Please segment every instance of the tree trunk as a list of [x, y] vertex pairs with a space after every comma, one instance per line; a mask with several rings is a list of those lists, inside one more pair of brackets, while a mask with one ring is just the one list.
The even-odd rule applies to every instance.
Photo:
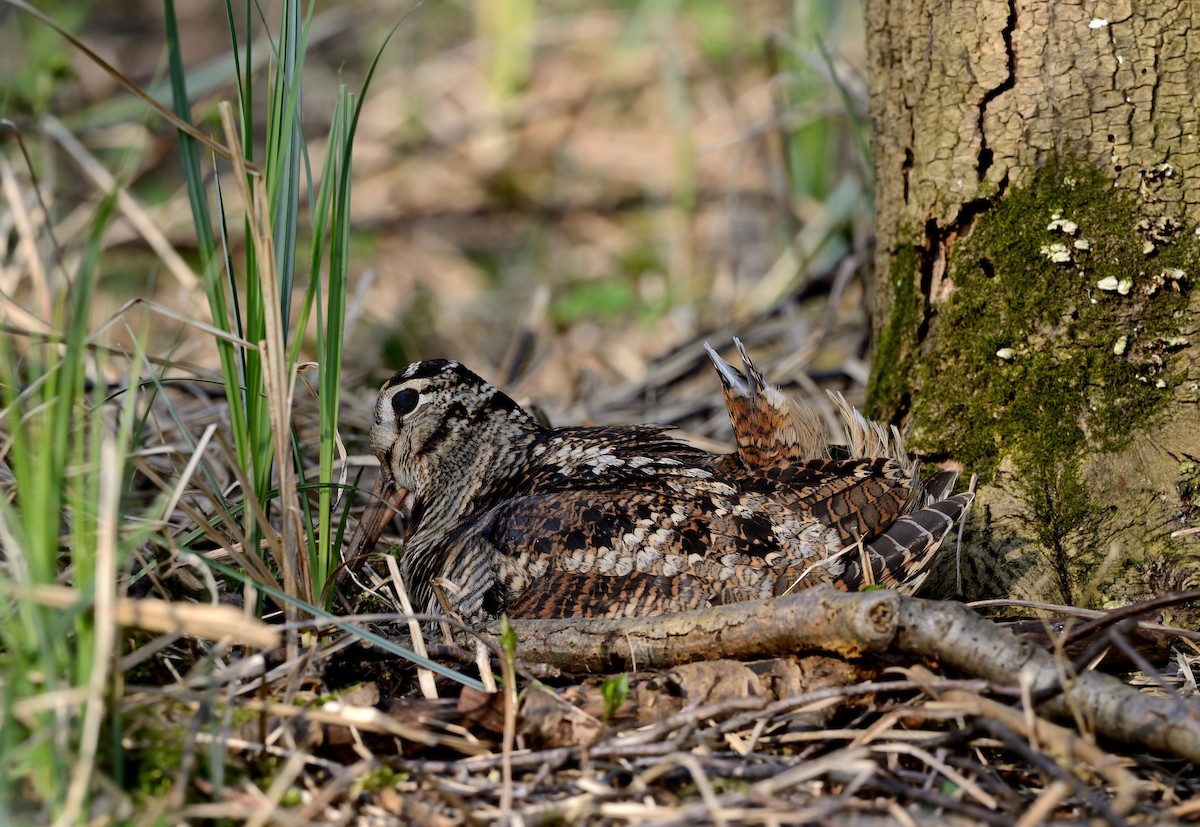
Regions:
[[[963, 550], [963, 592], [969, 597], [1006, 595], [1097, 607], [1200, 584], [1200, 531], [1200, 475], [1200, 155], [1200, 4], [1185, 2], [1042, 3], [1023, 0], [870, 0], [866, 1], [878, 220], [874, 297], [875, 359], [868, 395], [873, 414], [908, 427], [911, 447], [934, 462], [955, 463], [979, 475], [980, 487]], [[939, 573], [934, 589], [954, 591], [953, 562]]]

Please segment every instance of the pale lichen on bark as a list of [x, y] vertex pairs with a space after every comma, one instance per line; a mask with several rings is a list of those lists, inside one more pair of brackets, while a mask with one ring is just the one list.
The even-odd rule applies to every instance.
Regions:
[[[1200, 580], [1200, 541], [1169, 538], [1172, 531], [1200, 522], [1193, 496], [1197, 475], [1186, 470], [1200, 452], [1200, 293], [1195, 286], [1200, 192], [1200, 3], [1021, 3], [1016, 0], [953, 0], [948, 3], [868, 0], [866, 10], [877, 184], [876, 357], [869, 393], [874, 414], [912, 426], [914, 446], [937, 458], [977, 465], [987, 474], [976, 522], [975, 592], [1006, 590], [1036, 597], [1108, 603]], [[1053, 420], [1028, 422], [1047, 433], [1014, 439], [1014, 406], [997, 405], [997, 389], [1011, 382], [1011, 395], [1056, 395], [1075, 363], [1083, 373], [1059, 414], [1080, 441], [1055, 442]], [[1081, 237], [1045, 238], [1056, 202], [1081, 204], [1078, 196], [1052, 187], [1099, 174], [1087, 230], [1115, 255], [1072, 248]], [[1170, 308], [1157, 298], [1105, 305], [1111, 312], [1093, 313], [1086, 297], [1090, 282], [1141, 285], [1176, 267], [1186, 272]], [[993, 216], [1046, 169], [1074, 166], [1091, 172], [1044, 177], [1027, 216]], [[977, 313], [966, 328], [955, 296], [970, 282], [976, 304], [1029, 314], [1024, 330], [995, 314]], [[967, 241], [988, 218], [1004, 230], [991, 243], [1007, 248], [991, 254]], [[997, 339], [996, 352], [1020, 354], [1025, 366], [1006, 370], [1004, 360], [979, 358], [980, 337]], [[1052, 288], [1041, 305], [1028, 305], [1010, 292], [1022, 283]], [[1104, 436], [1098, 422], [1121, 422], [1123, 445]], [[1138, 372], [1139, 359], [1163, 359], [1153, 378]], [[956, 420], [978, 430], [973, 449], [955, 429]], [[1100, 342], [1120, 350], [1117, 363], [1099, 357]], [[1062, 355], [1074, 349], [1083, 355], [1072, 364]], [[1056, 322], [1047, 305], [1068, 314]]]

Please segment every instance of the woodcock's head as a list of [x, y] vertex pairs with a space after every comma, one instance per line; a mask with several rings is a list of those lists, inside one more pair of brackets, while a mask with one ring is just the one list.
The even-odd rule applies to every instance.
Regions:
[[535, 419], [510, 398], [456, 361], [428, 360], [409, 365], [386, 382], [379, 395], [370, 432], [370, 445], [382, 468], [371, 503], [350, 546], [354, 552], [372, 547], [397, 509], [410, 513], [409, 532], [430, 524], [449, 523], [472, 508], [474, 498], [520, 467], [527, 439], [540, 428]]
[[395, 484], [421, 497], [431, 488], [444, 483], [471, 489], [472, 477], [485, 472], [489, 460], [498, 459], [513, 439], [538, 428], [534, 419], [511, 399], [456, 361], [431, 360], [414, 363], [390, 378], [380, 391], [370, 432], [370, 444], [383, 469]]

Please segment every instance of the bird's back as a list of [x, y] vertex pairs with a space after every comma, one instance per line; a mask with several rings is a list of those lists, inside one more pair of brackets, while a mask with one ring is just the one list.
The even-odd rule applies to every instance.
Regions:
[[[649, 615], [779, 595], [821, 582], [852, 590], [880, 584], [912, 592], [921, 584], [944, 537], [969, 503], [971, 494], [949, 495], [955, 475], [944, 472], [922, 480], [898, 433], [871, 422], [835, 394], [831, 405], [841, 420], [845, 446], [838, 448], [820, 416], [768, 386], [738, 342], [743, 368], [734, 368], [709, 349], [721, 377], [738, 451], [724, 456], [683, 444], [662, 428], [643, 425], [596, 428], [545, 428], [506, 396], [455, 361], [419, 362], [396, 374], [380, 393], [370, 439], [384, 469], [380, 491], [410, 507], [401, 567], [416, 605], [429, 612], [448, 608], [474, 623], [499, 616]], [[372, 516], [366, 548], [384, 523]]]
[[498, 576], [476, 605], [462, 607], [470, 614], [494, 615], [499, 608], [514, 616], [553, 617], [586, 615], [627, 616], [650, 615], [778, 595], [824, 581], [851, 590], [873, 583], [907, 589], [922, 572], [941, 539], [966, 502], [952, 501], [927, 516], [922, 508], [928, 495], [906, 466], [890, 457], [805, 460], [752, 469], [665, 438], [659, 431], [605, 428], [549, 431], [544, 463], [535, 463], [523, 477], [528, 484], [462, 523], [445, 546], [445, 566], [451, 580], [483, 584], [491, 570]]

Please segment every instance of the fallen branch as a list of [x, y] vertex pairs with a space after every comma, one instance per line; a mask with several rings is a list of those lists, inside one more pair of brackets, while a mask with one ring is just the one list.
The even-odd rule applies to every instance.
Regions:
[[1073, 709], [1082, 713], [1098, 734], [1200, 762], [1200, 705], [1141, 692], [1108, 675], [1090, 671], [1071, 676], [1069, 665], [1029, 642], [1015, 636], [961, 604], [918, 599], [883, 590], [848, 594], [826, 586], [820, 586], [773, 600], [739, 603], [664, 616], [625, 619], [577, 618], [558, 620], [514, 620], [521, 659], [575, 672], [608, 672], [663, 668], [697, 660], [773, 657], [798, 653], [824, 652], [852, 658], [868, 653], [904, 654], [938, 662], [1001, 687], [1018, 687], [1023, 676], [1034, 697], [1061, 689], [1041, 707], [1049, 714], [1068, 717]]

